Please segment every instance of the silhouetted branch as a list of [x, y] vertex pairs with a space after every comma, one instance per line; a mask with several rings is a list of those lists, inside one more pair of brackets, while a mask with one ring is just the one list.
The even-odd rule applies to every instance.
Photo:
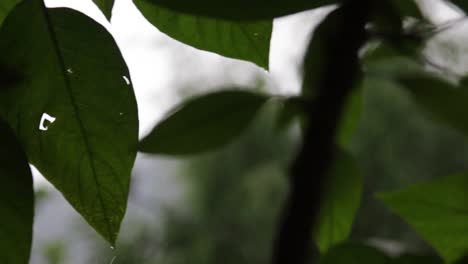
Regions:
[[273, 249], [273, 264], [305, 264], [308, 260], [309, 255], [312, 250], [312, 234], [320, 208], [322, 188], [334, 159], [336, 133], [346, 100], [361, 72], [358, 56], [358, 51], [366, 40], [365, 25], [369, 21], [372, 0], [348, 0], [342, 4], [343, 17], [336, 37], [329, 46], [325, 58], [331, 59], [324, 64], [325, 70], [315, 105], [308, 105], [308, 127], [304, 135], [302, 146], [292, 166], [290, 174], [291, 178], [290, 193], [284, 209], [280, 225]]

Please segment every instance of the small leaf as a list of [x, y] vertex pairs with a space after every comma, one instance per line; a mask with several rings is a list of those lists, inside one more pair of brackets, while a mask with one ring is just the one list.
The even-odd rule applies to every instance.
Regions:
[[33, 226], [34, 202], [34, 196], [32, 176], [26, 157], [19, 143], [11, 130], [4, 121], [0, 121], [0, 138], [1, 142], [0, 155], [0, 221], [0, 263], [23, 264], [29, 263], [32, 240]]
[[22, 0], [1, 0], [0, 3], [0, 26], [1, 26], [4, 20], [10, 12], [15, 6], [17, 4]]
[[420, 105], [439, 121], [444, 123], [456, 129], [462, 133], [468, 136], [468, 121], [463, 114], [466, 113], [466, 102], [468, 102], [468, 90], [457, 88], [449, 82], [428, 74], [413, 74], [399, 77], [399, 83], [409, 90], [414, 101]]
[[426, 241], [430, 243], [447, 262], [452, 262], [463, 256], [468, 251], [468, 198], [467, 194], [468, 184], [468, 175], [464, 174], [458, 174], [433, 181], [412, 186], [398, 191], [378, 194], [378, 196], [392, 211], [400, 216], [414, 228]]
[[178, 13], [162, 7], [153, 4], [145, 0], [134, 0], [135, 4], [146, 18], [150, 22], [162, 32], [175, 39], [199, 49], [217, 53], [223, 56], [243, 60], [250, 61], [268, 70], [270, 43], [273, 24], [273, 20], [249, 22], [240, 22], [196, 16]]
[[112, 11], [114, 4], [114, 0], [93, 0], [93, 1], [101, 10], [108, 20], [110, 20], [112, 15]]
[[315, 240], [318, 245], [321, 252], [325, 252], [331, 247], [347, 239], [352, 227], [353, 221], [360, 204], [363, 186], [363, 179], [352, 157], [348, 154], [341, 151], [338, 155], [325, 187], [323, 201], [319, 218]]
[[194, 154], [213, 150], [227, 144], [240, 134], [247, 127], [263, 104], [268, 100], [267, 96], [251, 92], [236, 90], [229, 90], [216, 92], [190, 99], [179, 106], [154, 128], [152, 132], [141, 141], [140, 146], [140, 151], [158, 154], [179, 155]]
[[128, 70], [115, 42], [109, 33], [101, 26], [88, 17], [70, 9], [46, 9], [41, 0], [21, 2], [6, 20], [0, 32], [0, 51], [2, 63], [7, 69], [22, 69], [23, 81], [0, 91], [0, 113], [15, 131], [25, 150], [31, 163], [59, 190], [69, 202], [105, 239], [114, 245], [126, 208], [131, 171], [135, 159], [138, 140], [138, 121], [136, 103], [132, 87], [128, 82], [129, 78]]
[[229, 0], [225, 1], [211, 0], [201, 0], [197, 1], [189, 0], [144, 0], [150, 2], [177, 12], [186, 13], [200, 16], [204, 16], [234, 20], [251, 20], [270, 19], [281, 16], [287, 15], [327, 5], [335, 4], [339, 1], [333, 0], [300, 0], [278, 1], [273, 2], [270, 0]]

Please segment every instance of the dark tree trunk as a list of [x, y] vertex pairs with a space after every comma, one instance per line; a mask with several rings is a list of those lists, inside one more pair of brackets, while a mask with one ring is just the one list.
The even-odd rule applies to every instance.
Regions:
[[317, 98], [312, 105], [308, 106], [307, 128], [304, 134], [302, 145], [296, 159], [292, 165], [290, 173], [291, 179], [290, 193], [286, 203], [273, 249], [272, 264], [303, 264], [307, 263], [313, 249], [312, 236], [321, 204], [322, 188], [327, 179], [327, 175], [334, 160], [335, 146], [337, 130], [346, 101], [352, 90], [355, 83], [360, 76], [360, 66], [358, 56], [358, 52], [366, 40], [365, 25], [368, 21], [370, 16], [372, 0], [350, 0], [343, 1], [342, 8], [343, 15], [340, 27], [334, 41], [328, 45], [325, 57], [330, 59], [324, 64], [325, 70]]

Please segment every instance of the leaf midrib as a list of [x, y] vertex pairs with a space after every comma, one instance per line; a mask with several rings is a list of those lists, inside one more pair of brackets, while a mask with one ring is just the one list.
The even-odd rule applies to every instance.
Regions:
[[75, 101], [75, 98], [72, 92], [70, 81], [67, 72], [67, 68], [64, 59], [60, 50], [55, 30], [54, 30], [51, 19], [43, 0], [37, 0], [41, 2], [41, 9], [46, 23], [47, 31], [49, 32], [48, 37], [49, 35], [51, 41], [59, 64], [66, 90], [70, 98], [71, 103], [73, 110], [75, 116], [78, 124], [80, 133], [83, 140], [88, 157], [93, 177], [95, 183], [98, 188], [96, 188], [97, 194], [104, 216], [106, 224], [108, 234], [108, 238], [113, 239], [113, 233], [109, 223], [109, 219], [99, 187], [99, 182], [97, 178], [96, 168], [92, 156], [93, 156], [88, 138], [86, 136], [86, 131], [84, 127], [80, 116], [78, 107]]

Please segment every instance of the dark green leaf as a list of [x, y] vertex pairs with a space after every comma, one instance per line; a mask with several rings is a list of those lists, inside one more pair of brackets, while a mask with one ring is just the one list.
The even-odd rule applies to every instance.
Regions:
[[331, 247], [347, 239], [350, 233], [355, 215], [360, 204], [363, 186], [363, 179], [357, 167], [353, 158], [348, 154], [344, 152], [340, 152], [336, 160], [325, 187], [324, 195], [316, 233], [314, 237], [317, 244], [321, 252], [325, 252]]
[[148, 136], [143, 139], [140, 145], [140, 151], [159, 154], [178, 155], [195, 154], [212, 150], [220, 147], [230, 142], [246, 128], [255, 116], [257, 112], [267, 100], [267, 96], [251, 92], [236, 90], [226, 90], [212, 93], [190, 99], [179, 106], [162, 121], [158, 124]]
[[197, 1], [189, 0], [144, 0], [173, 10], [174, 11], [202, 16], [205, 16], [235, 20], [251, 20], [268, 19], [291, 14], [323, 6], [326, 5], [335, 4], [339, 1], [333, 0], [299, 0], [277, 1], [273, 2], [270, 0], [229, 0], [225, 1], [211, 0], [201, 0]]
[[409, 255], [405, 254], [394, 259], [391, 263], [398, 264], [441, 264], [444, 262], [437, 256], [432, 256], [426, 255], [428, 256], [418, 255]]
[[0, 3], [0, 26], [9, 13], [14, 7], [15, 5], [21, 1], [22, 0], [1, 0]]
[[378, 250], [369, 246], [367, 246], [362, 244], [348, 243], [346, 244], [342, 244], [334, 247], [326, 254], [321, 257], [318, 263], [321, 264], [389, 264], [391, 259]]
[[17, 85], [0, 91], [0, 113], [14, 129], [30, 160], [48, 180], [52, 182], [70, 203], [101, 235], [114, 245], [126, 207], [131, 171], [135, 159], [138, 136], [138, 121], [136, 103], [127, 68], [118, 48], [110, 34], [101, 26], [88, 17], [69, 9], [46, 9], [41, 1], [29, 0], [18, 5], [5, 22], [0, 35], [0, 51], [2, 62], [10, 69], [21, 69], [25, 79]]
[[464, 256], [458, 259], [455, 263], [456, 264], [464, 264], [468, 263], [468, 255], [464, 255]]
[[347, 150], [353, 138], [356, 130], [361, 119], [362, 109], [363, 105], [362, 90], [361, 84], [357, 86], [347, 100], [344, 110], [344, 114], [340, 123], [340, 126], [338, 130], [338, 145]]
[[350, 242], [348, 242], [334, 247], [326, 254], [320, 258], [319, 264], [442, 264], [443, 262], [436, 256], [425, 256], [411, 255], [407, 254], [393, 258], [388, 256], [381, 251], [368, 245]]
[[324, 71], [327, 67], [326, 63], [330, 60], [326, 56], [330, 54], [329, 50], [330, 44], [338, 40], [336, 39], [342, 18], [342, 13], [341, 9], [336, 9], [329, 14], [325, 19], [315, 30], [307, 50], [304, 61], [304, 75], [302, 87], [302, 96], [309, 98], [315, 97], [321, 83], [321, 79], [324, 74]]
[[305, 120], [307, 109], [308, 101], [301, 97], [290, 97], [284, 99], [280, 101], [280, 105], [278, 110], [279, 112], [277, 118], [277, 128], [281, 130], [289, 127], [295, 119], [299, 119], [302, 124]]
[[[399, 12], [398, 8], [395, 3], [398, 2], [393, 0], [380, 0], [378, 6], [377, 4], [375, 10], [373, 13], [371, 18], [372, 26], [372, 31], [380, 35], [400, 35], [403, 29], [403, 15]], [[409, 2], [408, 0], [403, 1]]]
[[269, 58], [270, 42], [273, 24], [272, 20], [253, 22], [238, 22], [190, 15], [178, 13], [162, 7], [152, 4], [145, 0], [133, 0], [136, 5], [147, 19], [162, 32], [175, 39], [199, 49], [214, 52], [224, 56], [243, 60], [250, 61], [268, 70]]
[[411, 17], [419, 19], [423, 19], [423, 15], [420, 8], [419, 7], [415, 0], [391, 0], [393, 4], [397, 9], [402, 17]]
[[10, 264], [25, 264], [29, 263], [29, 259], [32, 241], [34, 205], [34, 194], [32, 177], [28, 163], [21, 147], [10, 128], [2, 121], [0, 121], [0, 137], [1, 141], [0, 156], [0, 179], [1, 183], [0, 198], [0, 263]]
[[425, 183], [420, 184], [398, 191], [381, 194], [377, 196], [388, 206], [412, 226], [424, 239], [430, 243], [447, 262], [452, 262], [463, 256], [468, 251], [468, 198], [467, 194], [468, 184], [468, 175], [464, 174], [460, 174]]
[[[361, 118], [362, 106], [362, 89], [359, 84], [348, 99], [345, 106], [344, 115], [339, 126], [337, 139], [340, 147], [347, 149], [354, 135]], [[281, 101], [281, 107], [279, 111], [277, 122], [277, 128], [282, 129], [287, 128], [297, 117], [303, 126], [304, 126], [307, 109], [308, 100], [302, 97], [290, 97]], [[315, 101], [311, 100], [311, 104]]]
[[450, 83], [437, 77], [428, 74], [410, 75], [400, 76], [399, 81], [403, 86], [409, 90], [414, 101], [420, 105], [439, 121], [440, 121], [458, 130], [468, 136], [468, 121], [465, 117], [466, 109], [466, 104], [468, 101], [468, 90], [464, 89], [459, 89]]
[[93, 1], [101, 10], [104, 14], [108, 20], [110, 20], [112, 15], [112, 11], [114, 4], [114, 0], [93, 0]]

